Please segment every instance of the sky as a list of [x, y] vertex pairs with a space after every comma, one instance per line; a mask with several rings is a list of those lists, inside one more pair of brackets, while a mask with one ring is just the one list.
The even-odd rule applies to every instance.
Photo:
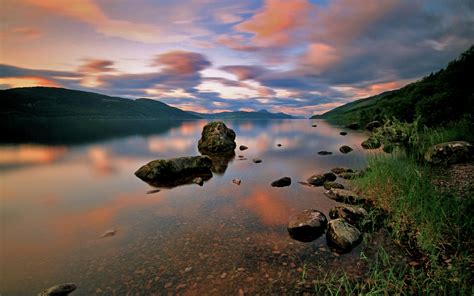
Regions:
[[304, 116], [323, 113], [348, 102], [404, 86], [444, 67], [474, 43], [474, 2], [470, 0], [268, 0], [259, 1], [239, 0], [0, 0], [0, 89], [30, 86], [46, 86], [72, 88], [134, 99], [144, 97], [155, 99], [184, 110], [212, 113], [226, 111], [256, 111], [261, 109]]

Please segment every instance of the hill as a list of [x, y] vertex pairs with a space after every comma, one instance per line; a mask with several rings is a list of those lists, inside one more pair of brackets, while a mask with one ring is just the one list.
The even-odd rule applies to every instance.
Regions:
[[205, 119], [223, 119], [227, 120], [244, 119], [248, 120], [249, 119], [257, 119], [261, 120], [276, 119], [295, 119], [299, 118], [288, 114], [282, 113], [272, 113], [265, 110], [262, 110], [254, 112], [239, 111], [223, 112], [211, 114], [192, 112], [191, 113]]
[[358, 100], [336, 108], [321, 115], [316, 115], [310, 118], [322, 118], [335, 123], [344, 124], [351, 122], [358, 122], [363, 125], [372, 120], [380, 120], [386, 117], [394, 117], [400, 120], [410, 122], [419, 117], [422, 124], [429, 126], [437, 126], [466, 117], [472, 118], [474, 114], [474, 84], [471, 79], [474, 75], [474, 46], [472, 46], [457, 59], [449, 63], [447, 67], [416, 82], [397, 90], [387, 92], [374, 96]]
[[192, 114], [170, 106], [158, 101], [149, 99], [141, 99], [133, 100], [124, 98], [107, 96], [95, 93], [61, 88], [41, 87], [29, 87], [25, 88], [16, 88], [4, 90], [0, 90], [0, 114], [2, 118], [11, 118], [15, 119], [26, 118], [76, 118], [99, 119], [197, 119], [198, 117]]

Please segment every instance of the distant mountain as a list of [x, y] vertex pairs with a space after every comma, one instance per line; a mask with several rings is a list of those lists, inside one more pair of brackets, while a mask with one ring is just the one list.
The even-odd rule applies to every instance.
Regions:
[[407, 85], [403, 88], [352, 102], [336, 108], [321, 115], [316, 115], [310, 118], [322, 118], [336, 123], [345, 124], [352, 122], [358, 122], [363, 125], [371, 120], [380, 120], [386, 117], [394, 117], [400, 120], [411, 122], [419, 116], [423, 125], [434, 126], [458, 120], [464, 117], [473, 118], [474, 114], [474, 85], [473, 81], [474, 73], [474, 46], [472, 46], [456, 60], [450, 62], [446, 68], [428, 76], [417, 82]]
[[195, 115], [205, 119], [228, 119], [226, 120], [233, 119], [297, 119], [301, 117], [296, 117], [288, 114], [282, 113], [272, 113], [265, 110], [258, 110], [260, 111], [252, 112], [241, 111], [223, 112], [211, 114], [193, 112], [189, 112]]
[[195, 115], [167, 105], [158, 101], [144, 98], [133, 100], [124, 98], [107, 96], [95, 93], [61, 88], [41, 87], [28, 87], [26, 88], [16, 88], [4, 90], [0, 90], [0, 116], [3, 118], [75, 118], [98, 119], [199, 119]]

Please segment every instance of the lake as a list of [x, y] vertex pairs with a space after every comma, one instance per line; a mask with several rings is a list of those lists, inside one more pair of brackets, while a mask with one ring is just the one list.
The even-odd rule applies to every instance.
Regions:
[[[317, 173], [324, 173], [337, 166], [364, 168], [366, 153], [359, 144], [368, 137], [366, 133], [349, 130], [347, 136], [339, 135], [341, 128], [319, 120], [314, 128], [311, 120], [275, 120], [271, 121], [226, 121], [227, 126], [235, 130], [237, 147], [244, 144], [250, 148], [244, 151], [236, 150], [236, 157], [221, 166], [219, 171], [201, 187], [193, 184], [147, 193], [155, 189], [134, 176], [134, 171], [154, 159], [198, 155], [197, 144], [206, 121], [189, 121], [162, 124], [150, 121], [143, 129], [136, 126], [131, 130], [126, 122], [121, 125], [124, 132], [117, 128], [109, 130], [98, 126], [81, 134], [70, 130], [67, 124], [53, 131], [36, 126], [30, 127], [31, 141], [27, 135], [14, 139], [15, 144], [7, 144], [8, 139], [3, 138], [0, 148], [1, 202], [0, 295], [35, 295], [43, 289], [65, 282], [75, 282], [79, 288], [71, 295], [152, 295], [173, 294], [192, 295], [213, 294], [218, 295], [293, 292], [312, 289], [301, 278], [321, 278], [350, 263], [358, 249], [349, 254], [337, 255], [327, 248], [324, 235], [311, 243], [298, 242], [289, 237], [286, 226], [291, 215], [305, 209], [314, 208], [326, 214], [337, 203], [325, 196], [323, 187], [308, 187], [298, 183]], [[292, 186], [280, 188], [271, 187], [270, 182], [285, 176], [292, 177]], [[342, 144], [355, 148], [351, 153], [343, 154], [338, 151]], [[116, 230], [115, 235], [100, 238], [107, 230]], [[332, 155], [317, 155], [320, 150], [333, 151]], [[264, 161], [258, 164], [251, 162], [256, 156]], [[238, 186], [231, 181], [236, 177], [243, 182]], [[246, 159], [240, 161], [237, 155], [243, 155]]]

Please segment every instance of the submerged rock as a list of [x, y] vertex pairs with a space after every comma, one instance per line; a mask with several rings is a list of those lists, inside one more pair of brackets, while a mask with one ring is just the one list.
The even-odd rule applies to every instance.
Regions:
[[281, 144], [277, 144], [277, 147], [281, 147], [283, 145]]
[[248, 149], [248, 147], [244, 145], [240, 145], [239, 148], [239, 150], [243, 151]]
[[373, 121], [369, 122], [366, 126], [366, 129], [370, 131], [372, 131], [382, 126], [381, 122], [377, 121]]
[[427, 150], [424, 156], [425, 161], [431, 164], [453, 164], [471, 160], [474, 158], [474, 147], [470, 143], [462, 141], [455, 141], [451, 142], [447, 142], [438, 144], [431, 147]]
[[358, 204], [365, 203], [365, 199], [352, 191], [344, 189], [332, 188], [326, 192], [325, 191], [325, 195], [332, 199], [337, 201], [340, 202], [351, 204]]
[[39, 293], [38, 296], [65, 296], [76, 290], [77, 288], [76, 284], [72, 283], [67, 283], [63, 284], [51, 287]]
[[261, 163], [262, 161], [262, 160], [258, 158], [255, 158], [251, 160], [255, 163]]
[[362, 235], [360, 231], [354, 226], [350, 224], [342, 218], [329, 221], [328, 225], [328, 229], [326, 235], [327, 242], [329, 246], [335, 250], [340, 253], [344, 253], [348, 252], [354, 248], [362, 239]]
[[315, 124], [313, 124], [312, 127], [317, 127], [317, 125]]
[[229, 162], [230, 162], [235, 158], [235, 154], [232, 150], [230, 153], [221, 155], [217, 155], [209, 156], [212, 162], [211, 172], [215, 173], [219, 175], [220, 175], [224, 174], [228, 167]]
[[381, 147], [381, 142], [377, 139], [373, 137], [369, 137], [369, 138], [361, 143], [361, 146], [365, 149], [376, 149], [380, 147]]
[[340, 147], [339, 150], [341, 153], [346, 154], [354, 150], [350, 147], [346, 145], [344, 145]]
[[271, 185], [271, 186], [276, 187], [283, 187], [291, 185], [291, 178], [289, 177], [285, 177], [281, 178], [272, 182]]
[[356, 226], [361, 224], [361, 223], [368, 215], [367, 211], [364, 208], [355, 206], [345, 205], [338, 205], [330, 210], [329, 215], [331, 219], [343, 218], [345, 220], [349, 223]]
[[354, 130], [358, 130], [360, 127], [360, 126], [357, 122], [353, 122], [346, 126], [346, 128]]
[[212, 121], [205, 125], [202, 132], [201, 137], [198, 143], [198, 148], [201, 154], [206, 155], [219, 155], [233, 153], [236, 147], [235, 138], [236, 136], [234, 131], [230, 129], [222, 122], [216, 122]]
[[307, 181], [310, 185], [317, 186], [323, 186], [323, 185], [326, 180], [325, 176], [321, 174], [316, 174], [318, 175], [314, 175], [308, 178]]
[[204, 179], [212, 177], [211, 169], [212, 165], [212, 160], [206, 156], [195, 156], [193, 157], [185, 157], [166, 159], [161, 159], [152, 161], [138, 169], [135, 173], [137, 177], [146, 182], [157, 187], [171, 187], [183, 184], [191, 183], [193, 179], [199, 176]]
[[325, 183], [324, 181], [323, 187], [328, 190], [330, 190], [332, 188], [344, 189], [344, 186], [342, 184], [335, 182], [330, 181], [326, 181]]
[[339, 134], [343, 136], [347, 135], [347, 132], [343, 131], [339, 133]]
[[309, 209], [301, 212], [291, 217], [287, 227], [290, 237], [296, 240], [304, 242], [309, 242], [314, 240], [321, 236], [324, 232], [327, 226], [327, 219], [325, 215], [321, 212], [313, 209]]
[[319, 151], [318, 154], [321, 155], [331, 155], [332, 153], [333, 152], [325, 151]]

